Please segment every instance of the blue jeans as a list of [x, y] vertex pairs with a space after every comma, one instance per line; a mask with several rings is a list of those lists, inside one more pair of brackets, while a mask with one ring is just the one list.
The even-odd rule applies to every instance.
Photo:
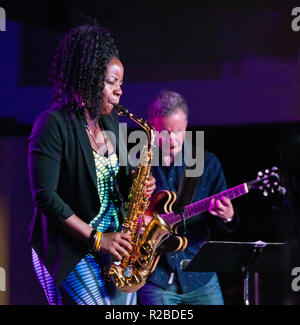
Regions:
[[138, 291], [139, 300], [142, 305], [177, 305], [181, 304], [186, 305], [224, 305], [223, 297], [220, 286], [218, 280], [216, 273], [209, 282], [203, 286], [190, 292], [179, 294], [178, 286], [174, 283], [167, 289], [165, 290], [149, 282]]

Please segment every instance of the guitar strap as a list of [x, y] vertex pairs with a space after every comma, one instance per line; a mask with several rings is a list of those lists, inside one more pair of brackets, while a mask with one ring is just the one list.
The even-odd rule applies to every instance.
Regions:
[[180, 214], [182, 218], [182, 222], [183, 230], [182, 236], [185, 237], [186, 231], [186, 224], [184, 216], [184, 207], [192, 202], [193, 199], [196, 193], [200, 178], [200, 176], [196, 177], [186, 177], [186, 171], [189, 167], [188, 168], [185, 164], [184, 169], [181, 178], [178, 190], [177, 197], [177, 198], [174, 204], [173, 210], [175, 214]]
[[180, 182], [178, 190], [176, 202], [174, 204], [174, 209], [173, 207], [174, 212], [179, 211], [192, 202], [198, 186], [200, 178], [200, 176], [196, 177], [186, 177], [186, 171], [189, 167], [188, 168], [185, 164], [182, 176]]

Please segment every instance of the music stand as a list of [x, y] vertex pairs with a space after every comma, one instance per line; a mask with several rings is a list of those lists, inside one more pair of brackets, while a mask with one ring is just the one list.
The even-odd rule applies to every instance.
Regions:
[[279, 269], [276, 264], [279, 259], [279, 255], [282, 250], [280, 249], [286, 244], [282, 243], [267, 243], [262, 241], [252, 242], [240, 242], [218, 241], [209, 241], [204, 243], [192, 260], [183, 260], [182, 266], [182, 270], [186, 272], [211, 272], [234, 273], [242, 274], [244, 283], [243, 287], [244, 295], [244, 304], [249, 306], [249, 276], [250, 272], [255, 272], [259, 273], [268, 272], [273, 272]]

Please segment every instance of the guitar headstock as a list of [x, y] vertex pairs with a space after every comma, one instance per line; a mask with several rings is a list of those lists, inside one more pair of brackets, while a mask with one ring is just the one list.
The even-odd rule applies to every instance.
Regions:
[[281, 185], [280, 180], [279, 169], [276, 167], [272, 167], [271, 169], [267, 169], [263, 171], [259, 171], [257, 174], [257, 178], [251, 182], [247, 183], [250, 190], [251, 189], [256, 189], [262, 192], [264, 196], [269, 196], [267, 195], [273, 194], [277, 192], [281, 194], [282, 195], [284, 195], [286, 191], [284, 187]]

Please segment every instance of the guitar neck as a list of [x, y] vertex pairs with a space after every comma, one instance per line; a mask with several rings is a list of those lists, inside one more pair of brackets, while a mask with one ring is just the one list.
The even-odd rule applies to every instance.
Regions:
[[[249, 192], [249, 188], [247, 183], [244, 183], [237, 186], [201, 200], [188, 205], [184, 209], [184, 219], [188, 219], [192, 217], [208, 210], [212, 198], [218, 199], [224, 196], [231, 200], [244, 195]], [[176, 214], [173, 212], [169, 213], [160, 215], [170, 226], [172, 226], [182, 221], [182, 214]]]

